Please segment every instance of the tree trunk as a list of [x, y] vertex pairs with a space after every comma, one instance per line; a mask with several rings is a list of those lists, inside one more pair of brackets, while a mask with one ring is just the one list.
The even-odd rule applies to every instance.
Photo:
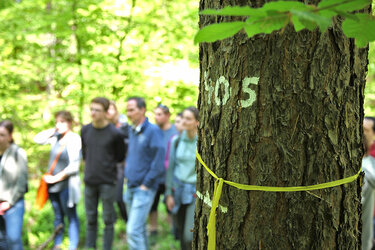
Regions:
[[[368, 60], [367, 49], [357, 49], [352, 39], [346, 39], [336, 19], [336, 24], [325, 33], [304, 30], [297, 33], [289, 25], [284, 31], [250, 38], [242, 32], [227, 40], [200, 44], [200, 91], [198, 103], [200, 111], [200, 123], [198, 150], [206, 164], [222, 179], [244, 184], [283, 187], [312, 185], [342, 179], [356, 174], [360, 168], [363, 153], [362, 142], [363, 99]], [[360, 211], [361, 189], [359, 180], [341, 186], [313, 191], [284, 193], [280, 192], [245, 191], [224, 184], [223, 191], [216, 214], [216, 249], [360, 249]], [[196, 204], [193, 249], [207, 249], [207, 226], [215, 179], [199, 164], [197, 168], [197, 194], [199, 198]], [[242, 5], [243, 1], [200, 0], [200, 9], [222, 8], [228, 5]], [[226, 17], [200, 16], [200, 27], [212, 23], [232, 20]], [[252, 0], [252, 7], [259, 7], [259, 1]]]

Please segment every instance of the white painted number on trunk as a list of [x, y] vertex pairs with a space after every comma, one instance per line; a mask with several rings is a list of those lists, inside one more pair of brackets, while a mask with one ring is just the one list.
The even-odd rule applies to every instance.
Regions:
[[[215, 90], [215, 101], [218, 106], [223, 105], [225, 105], [229, 99], [231, 90], [229, 84], [228, 80], [226, 80], [224, 76], [220, 76], [220, 78], [216, 81]], [[221, 101], [219, 94], [220, 84], [224, 84], [224, 96]]]
[[[215, 83], [215, 87], [212, 86], [212, 80], [208, 77], [208, 73], [206, 70], [204, 73], [204, 87], [208, 94], [208, 104], [211, 104], [212, 94], [214, 91], [214, 100], [217, 106], [226, 104], [231, 96], [232, 90], [227, 79], [223, 75], [218, 78]], [[251, 107], [256, 100], [256, 92], [250, 88], [250, 84], [258, 85], [259, 77], [245, 77], [242, 81], [242, 89], [243, 93], [248, 94], [248, 98], [243, 100], [239, 100], [239, 105], [244, 108]], [[220, 99], [219, 92], [221, 83], [224, 87], [224, 95]]]
[[204, 73], [204, 82], [205, 90], [208, 91], [208, 103], [211, 104], [211, 100], [212, 94], [214, 90], [214, 89], [211, 85], [211, 79], [208, 79], [208, 74], [206, 70]]
[[250, 84], [254, 84], [257, 85], [259, 81], [259, 77], [245, 77], [242, 82], [243, 83], [242, 90], [244, 93], [248, 93], [249, 97], [248, 99], [244, 100], [240, 100], [240, 103], [243, 108], [249, 107], [255, 102], [256, 98], [256, 92], [250, 88]]

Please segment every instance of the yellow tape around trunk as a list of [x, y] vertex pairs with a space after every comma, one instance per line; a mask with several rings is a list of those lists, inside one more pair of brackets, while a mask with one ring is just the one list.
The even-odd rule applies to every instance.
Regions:
[[349, 183], [357, 179], [361, 171], [361, 169], [355, 175], [342, 179], [325, 183], [307, 186], [283, 187], [262, 186], [250, 185], [246, 185], [228, 181], [218, 177], [209, 167], [208, 169], [197, 150], [196, 156], [198, 160], [212, 176], [216, 179], [215, 184], [211, 210], [207, 227], [208, 233], [208, 250], [214, 250], [216, 243], [216, 209], [219, 203], [220, 198], [222, 190], [223, 183], [230, 185], [239, 189], [246, 190], [258, 191], [275, 192], [289, 192], [304, 191], [308, 191], [327, 188], [333, 187]]

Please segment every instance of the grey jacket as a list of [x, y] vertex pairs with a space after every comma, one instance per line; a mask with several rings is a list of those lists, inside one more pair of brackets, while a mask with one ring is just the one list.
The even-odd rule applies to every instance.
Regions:
[[[70, 131], [60, 140], [61, 145], [65, 143], [69, 159], [69, 163], [63, 170], [68, 177], [68, 183], [69, 195], [67, 207], [72, 207], [79, 202], [81, 196], [79, 170], [81, 158], [81, 139], [79, 135]], [[51, 144], [52, 148], [57, 142], [57, 138], [54, 134], [55, 129], [48, 129], [37, 134], [34, 138], [34, 142], [41, 144]]]
[[371, 156], [365, 156], [362, 161], [362, 169], [365, 173], [364, 182], [362, 189], [362, 201], [361, 199], [362, 207], [362, 250], [368, 250], [372, 249], [373, 227], [373, 221], [374, 201], [375, 179], [375, 159]]
[[27, 190], [27, 159], [26, 152], [15, 144], [11, 144], [6, 150], [3, 155], [1, 159], [0, 166], [0, 201], [5, 201], [9, 202], [12, 207], [17, 201], [23, 197]]

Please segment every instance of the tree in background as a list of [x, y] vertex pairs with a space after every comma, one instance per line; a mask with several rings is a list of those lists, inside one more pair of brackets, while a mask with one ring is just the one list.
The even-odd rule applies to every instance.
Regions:
[[[266, 35], [262, 34], [250, 38], [243, 32], [221, 41], [200, 44], [200, 91], [198, 103], [201, 114], [198, 149], [204, 161], [218, 177], [237, 183], [278, 187], [303, 186], [329, 182], [354, 175], [359, 171], [362, 154], [362, 128], [364, 91], [368, 60], [368, 48], [358, 49], [353, 39], [346, 38], [341, 28], [342, 18], [334, 18], [333, 24], [324, 33], [316, 29], [295, 31], [292, 25], [287, 25], [281, 30]], [[216, 216], [216, 249], [360, 249], [360, 181], [337, 187], [313, 191], [284, 193], [275, 192], [244, 191], [224, 184]], [[202, 166], [198, 164], [197, 191], [198, 199], [196, 209], [193, 249], [207, 249], [207, 228], [214, 185], [214, 179]], [[220, 9], [229, 5], [243, 5], [244, 1], [201, 0], [200, 9]], [[227, 21], [242, 21], [241, 17], [200, 16], [200, 26]], [[252, 7], [261, 7], [265, 1], [253, 1], [248, 4]], [[310, 5], [319, 1], [309, 1]]]

